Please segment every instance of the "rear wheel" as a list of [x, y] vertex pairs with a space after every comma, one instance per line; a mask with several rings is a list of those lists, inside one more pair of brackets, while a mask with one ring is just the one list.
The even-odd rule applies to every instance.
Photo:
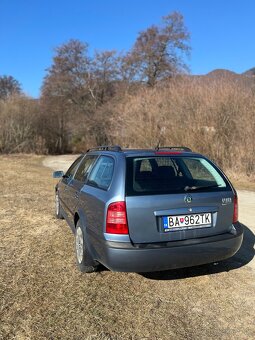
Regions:
[[87, 248], [86, 243], [84, 237], [84, 232], [80, 222], [78, 220], [75, 232], [75, 244], [76, 262], [79, 269], [82, 272], [90, 273], [96, 271], [98, 264], [96, 261], [94, 261]]
[[55, 197], [55, 214], [58, 220], [59, 219], [63, 219], [62, 211], [61, 211], [62, 209], [61, 208], [59, 196], [57, 191], [56, 190]]

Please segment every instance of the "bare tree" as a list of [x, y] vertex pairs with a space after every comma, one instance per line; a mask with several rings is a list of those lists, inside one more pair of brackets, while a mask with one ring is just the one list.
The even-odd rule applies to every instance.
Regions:
[[183, 16], [179, 12], [174, 12], [163, 18], [162, 26], [156, 26], [154, 25], [143, 31], [139, 35], [132, 50], [127, 55], [127, 61], [133, 68], [136, 64], [136, 72], [134, 76], [134, 80], [145, 81], [149, 86], [154, 86], [157, 80], [174, 75], [179, 72], [184, 70], [185, 66], [182, 57], [183, 54], [188, 54], [190, 50], [189, 43], [189, 34], [184, 24]]
[[56, 53], [54, 57], [52, 66], [48, 69], [48, 73], [44, 80], [41, 99], [41, 107], [47, 120], [44, 129], [46, 138], [49, 143], [49, 151], [62, 153], [68, 149], [68, 139], [72, 138], [70, 133], [75, 122], [79, 120], [83, 125], [83, 135], [90, 133], [92, 127], [97, 130], [96, 134], [102, 133], [98, 129], [100, 128], [95, 117], [95, 111], [108, 100], [113, 97], [115, 90], [114, 83], [118, 77], [118, 65], [119, 59], [114, 51], [95, 52], [94, 58], [90, 57], [88, 53], [88, 45], [77, 40], [71, 40], [56, 49]]
[[114, 86], [115, 82], [118, 81], [119, 71], [119, 58], [114, 50], [112, 51], [101, 51], [103, 52], [96, 51], [92, 62], [92, 66], [90, 74], [91, 76], [90, 83], [90, 91], [91, 95], [95, 102], [96, 107], [97, 107], [103, 104], [112, 97], [114, 96], [115, 89]]
[[2, 75], [4, 76], [0, 76], [0, 99], [5, 100], [9, 98], [14, 95], [21, 94], [21, 85], [14, 77], [10, 76]]
[[79, 40], [70, 40], [70, 41], [62, 45], [55, 50], [56, 53], [54, 57], [52, 66], [48, 69], [48, 73], [45, 78], [42, 88], [42, 96], [62, 97], [72, 103], [81, 107], [86, 103], [88, 99], [86, 95], [87, 93], [87, 86], [89, 77], [90, 59], [88, 55], [88, 44], [80, 42]]
[[48, 147], [51, 152], [63, 152], [67, 151], [68, 145], [68, 139], [70, 134], [68, 124], [81, 114], [87, 116], [91, 114], [93, 103], [89, 90], [90, 73], [91, 61], [88, 55], [88, 44], [80, 42], [79, 40], [71, 40], [57, 48], [56, 48], [52, 66], [49, 68], [42, 87], [42, 94], [40, 102], [42, 111], [45, 117], [44, 132], [45, 138], [48, 142]]

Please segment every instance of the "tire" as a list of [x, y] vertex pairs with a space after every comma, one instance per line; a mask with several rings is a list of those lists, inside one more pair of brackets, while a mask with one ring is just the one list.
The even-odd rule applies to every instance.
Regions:
[[75, 233], [75, 245], [76, 263], [78, 268], [81, 272], [90, 273], [94, 272], [96, 271], [99, 264], [95, 261], [94, 261], [87, 248], [84, 236], [84, 230], [80, 222], [81, 221], [78, 221], [76, 226]]
[[55, 197], [55, 215], [57, 219], [62, 219], [64, 218], [62, 214], [62, 210], [59, 197], [58, 193], [56, 190]]

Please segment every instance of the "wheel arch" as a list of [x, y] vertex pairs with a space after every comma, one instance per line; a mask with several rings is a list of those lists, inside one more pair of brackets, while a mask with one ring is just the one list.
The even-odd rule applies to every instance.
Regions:
[[92, 256], [96, 259], [97, 259], [97, 254], [89, 236], [89, 234], [87, 231], [87, 219], [85, 214], [83, 210], [81, 209], [77, 209], [79, 210], [75, 212], [74, 217], [74, 226], [76, 230], [76, 228], [77, 222], [80, 221], [84, 234], [86, 244]]

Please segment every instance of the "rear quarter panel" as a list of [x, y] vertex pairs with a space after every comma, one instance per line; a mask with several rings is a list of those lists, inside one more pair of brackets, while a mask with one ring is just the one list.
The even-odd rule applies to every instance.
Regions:
[[86, 228], [97, 237], [102, 238], [104, 237], [106, 217], [108, 205], [113, 202], [117, 201], [121, 201], [125, 200], [125, 156], [121, 153], [114, 154], [106, 153], [99, 154], [113, 157], [115, 162], [113, 176], [112, 181], [108, 189], [105, 190], [88, 185], [85, 184], [82, 188], [80, 192], [79, 204], [77, 210], [82, 210], [86, 218]]

